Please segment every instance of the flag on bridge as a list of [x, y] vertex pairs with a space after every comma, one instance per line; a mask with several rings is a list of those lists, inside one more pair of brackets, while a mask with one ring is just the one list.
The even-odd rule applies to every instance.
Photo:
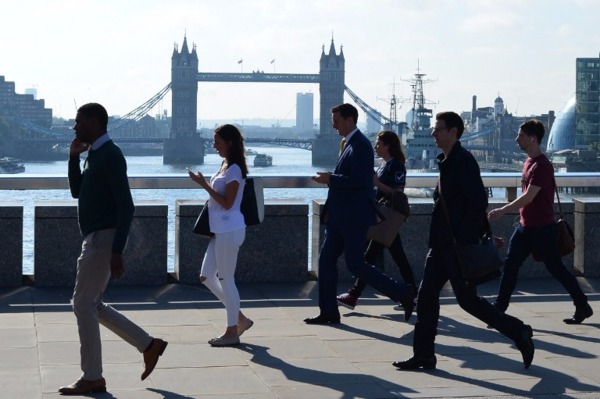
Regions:
[[236, 63], [241, 64], [243, 61], [243, 59], [241, 59]]
[[269, 63], [273, 64], [275, 61], [275, 59], [274, 59]]

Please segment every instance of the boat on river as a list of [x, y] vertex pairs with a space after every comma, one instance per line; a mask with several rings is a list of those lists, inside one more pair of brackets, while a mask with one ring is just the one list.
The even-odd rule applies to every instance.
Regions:
[[256, 154], [255, 158], [254, 159], [254, 166], [257, 167], [265, 167], [272, 166], [272, 156], [265, 154]]
[[2, 157], [0, 160], [0, 173], [5, 174], [11, 174], [22, 173], [25, 171], [25, 167], [23, 163], [19, 159], [8, 157]]

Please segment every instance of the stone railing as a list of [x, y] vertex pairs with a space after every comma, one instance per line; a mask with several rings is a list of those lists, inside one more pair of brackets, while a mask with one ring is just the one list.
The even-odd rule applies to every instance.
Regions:
[[[317, 257], [323, 230], [318, 221], [323, 199], [317, 199], [310, 203], [297, 200], [266, 199], [265, 222], [248, 228], [245, 243], [240, 250], [236, 279], [241, 282], [303, 281], [318, 275]], [[168, 207], [164, 201], [136, 201], [136, 211], [126, 251], [127, 275], [115, 284], [150, 285], [176, 281], [187, 284], [198, 284], [198, 273], [208, 240], [190, 233], [202, 202], [182, 199], [176, 202], [174, 219], [175, 271], [167, 273]], [[77, 225], [76, 201], [36, 201], [34, 205], [34, 284], [41, 286], [72, 285], [74, 281], [76, 261], [80, 251], [81, 239]], [[557, 174], [557, 184], [565, 191], [573, 192], [572, 199], [563, 198], [563, 213], [574, 228], [577, 248], [574, 254], [563, 259], [577, 274], [593, 277], [600, 277], [598, 234], [596, 226], [600, 217], [600, 197], [578, 196], [576, 192], [600, 188], [600, 174], [579, 174]], [[0, 202], [0, 229], [2, 236], [0, 243], [0, 286], [19, 286], [23, 284], [23, 205], [15, 202]], [[411, 216], [402, 231], [403, 244], [417, 278], [421, 277], [426, 250], [432, 203], [431, 198], [411, 198]], [[23, 190], [68, 189], [68, 183], [64, 176], [1, 175], [0, 190]], [[132, 176], [129, 181], [133, 189], [179, 189], [196, 187], [187, 176]], [[520, 186], [520, 173], [482, 174], [486, 187], [501, 187], [506, 189], [506, 198], [490, 198], [490, 209], [502, 205], [510, 198], [514, 198]], [[308, 176], [263, 176], [266, 188], [323, 188]], [[406, 186], [416, 188], [430, 188], [436, 185], [437, 174], [410, 175]], [[492, 225], [495, 234], [509, 240], [516, 214], [507, 216]], [[522, 277], [550, 277], [543, 266], [528, 259], [521, 272]], [[396, 268], [387, 253], [384, 260], [388, 273], [400, 278]], [[339, 270], [341, 280], [351, 279], [341, 257]], [[309, 264], [309, 252], [312, 256]]]

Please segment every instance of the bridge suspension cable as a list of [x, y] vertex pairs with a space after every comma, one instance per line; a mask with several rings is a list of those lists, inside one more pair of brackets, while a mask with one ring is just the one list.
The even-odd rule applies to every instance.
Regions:
[[377, 110], [369, 105], [357, 95], [350, 89], [345, 85], [345, 90], [355, 103], [368, 115], [373, 119], [381, 123], [382, 120], [394, 127], [399, 123], [396, 121], [392, 121], [390, 118], [386, 117]]
[[60, 138], [65, 137], [65, 133], [58, 133], [56, 132], [36, 124], [30, 121], [24, 120], [20, 120], [19, 125], [26, 131], [31, 131], [38, 134], [48, 137], [56, 138]]
[[465, 134], [461, 137], [461, 141], [464, 142], [471, 141], [484, 136], [488, 135], [493, 132], [496, 131], [497, 125], [494, 123], [493, 125], [477, 132]]
[[144, 103], [120, 118], [111, 123], [111, 131], [117, 130], [132, 122], [137, 121], [141, 119], [160, 101], [164, 98], [171, 88], [171, 82], [162, 89], [156, 94]]

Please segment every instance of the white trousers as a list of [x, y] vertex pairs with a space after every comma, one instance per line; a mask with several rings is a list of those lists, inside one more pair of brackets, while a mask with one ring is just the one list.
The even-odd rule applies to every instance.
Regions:
[[240, 300], [239, 293], [235, 284], [234, 276], [237, 263], [239, 248], [244, 241], [246, 229], [244, 228], [224, 233], [216, 233], [209, 243], [203, 261], [200, 274], [201, 277], [205, 277], [204, 284], [225, 306], [227, 315], [227, 327], [236, 326], [240, 309]]

